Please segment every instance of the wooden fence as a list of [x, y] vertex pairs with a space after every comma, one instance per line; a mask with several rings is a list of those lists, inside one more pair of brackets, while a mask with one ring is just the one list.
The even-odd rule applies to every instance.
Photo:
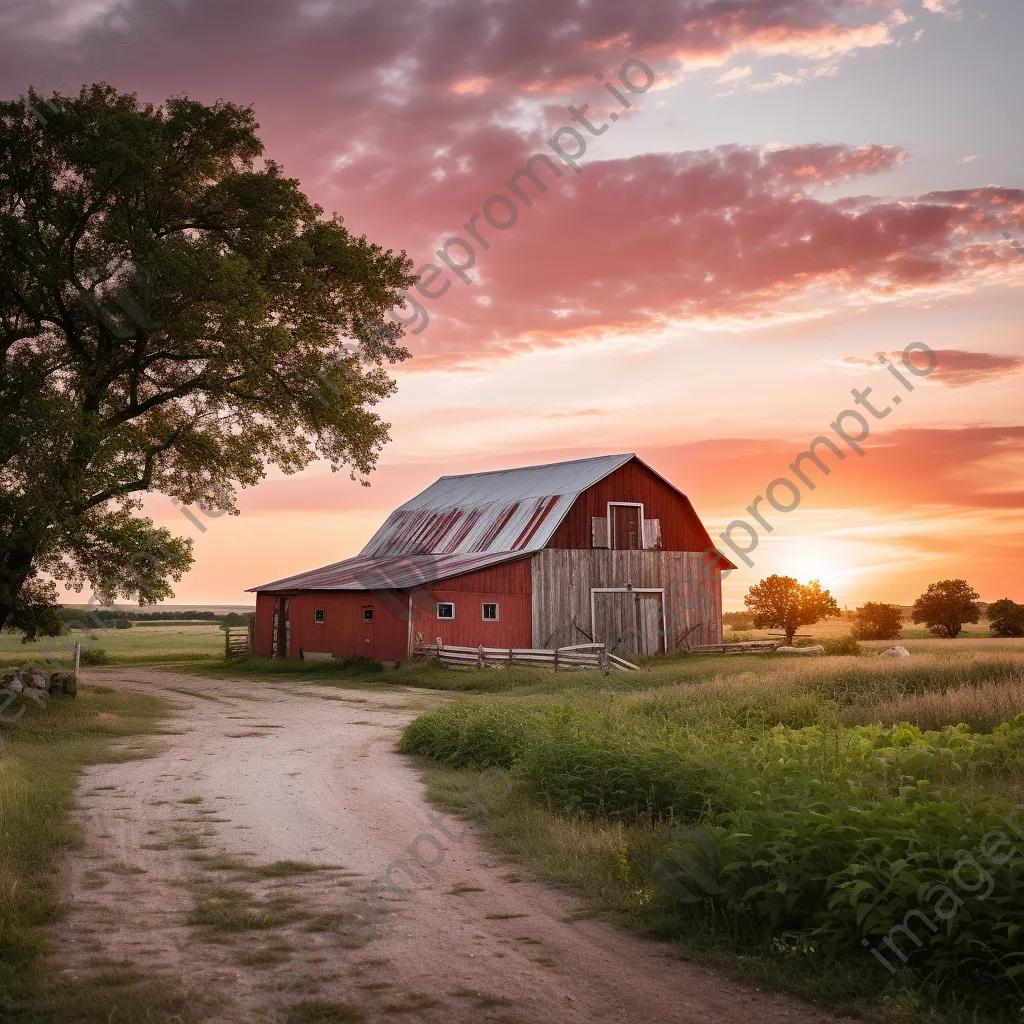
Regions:
[[709, 653], [732, 654], [757, 653], [772, 653], [780, 644], [779, 640], [763, 640], [759, 641], [738, 642], [725, 644], [699, 645], [689, 647], [686, 653]]
[[249, 625], [239, 627], [225, 627], [225, 657], [228, 659], [245, 655], [251, 652], [251, 637]]
[[447, 646], [439, 640], [435, 645], [424, 645], [419, 648], [420, 653], [435, 659], [438, 663], [447, 667], [462, 669], [511, 666], [550, 667], [555, 671], [582, 669], [610, 669], [622, 671], [634, 671], [637, 666], [625, 659], [608, 652], [604, 643], [594, 643], [549, 649], [527, 649]]

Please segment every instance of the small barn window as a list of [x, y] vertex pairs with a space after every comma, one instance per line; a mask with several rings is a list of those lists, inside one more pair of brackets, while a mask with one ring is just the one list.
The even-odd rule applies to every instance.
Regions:
[[314, 611], [314, 619], [315, 623], [319, 624], [323, 624], [325, 620], [325, 610], [322, 608], [316, 608]]
[[483, 620], [497, 621], [499, 617], [498, 612], [498, 603], [483, 603], [482, 608], [482, 616]]
[[437, 620], [454, 620], [455, 616], [455, 607], [453, 603], [445, 602], [438, 602], [437, 607]]
[[366, 624], [374, 621], [374, 609], [371, 607], [363, 608], [363, 620]]

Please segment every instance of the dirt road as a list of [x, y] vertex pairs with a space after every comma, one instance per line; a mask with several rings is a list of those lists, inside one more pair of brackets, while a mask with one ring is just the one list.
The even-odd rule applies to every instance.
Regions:
[[[176, 980], [201, 997], [218, 999], [217, 1021], [345, 1020], [344, 1004], [376, 1020], [561, 1024], [696, 1022], [703, 1024], [820, 1024], [825, 1018], [792, 1000], [744, 988], [679, 960], [669, 947], [632, 938], [599, 921], [579, 919], [572, 899], [527, 879], [484, 849], [467, 826], [430, 808], [416, 772], [394, 749], [400, 727], [439, 698], [407, 691], [388, 693], [214, 680], [144, 668], [92, 671], [87, 682], [165, 696], [177, 710], [154, 758], [88, 768], [80, 782], [76, 814], [87, 839], [67, 864], [70, 913], [54, 937], [63, 967], [81, 980], [116, 966]], [[369, 887], [378, 916], [371, 925], [357, 903]], [[327, 1016], [298, 1016], [299, 1000], [316, 1001]], [[370, 884], [398, 860], [415, 870], [391, 870], [391, 885]], [[488, 790], [498, 799], [502, 780], [491, 778]]]

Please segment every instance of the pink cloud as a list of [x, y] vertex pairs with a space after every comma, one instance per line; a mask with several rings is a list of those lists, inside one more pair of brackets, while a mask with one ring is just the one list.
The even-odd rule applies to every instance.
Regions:
[[[641, 155], [627, 160], [593, 162], [578, 176], [554, 164], [538, 166], [545, 193], [526, 182], [531, 205], [518, 204], [515, 230], [499, 231], [478, 217], [474, 226], [484, 242], [474, 241], [466, 226], [472, 198], [462, 196], [461, 214], [449, 231], [473, 246], [475, 265], [465, 273], [474, 283], [468, 286], [452, 273], [445, 296], [426, 302], [433, 323], [421, 338], [409, 339], [416, 357], [411, 368], [512, 354], [534, 347], [560, 345], [609, 332], [656, 332], [675, 319], [768, 319], [791, 301], [817, 289], [833, 296], [886, 298], [972, 285], [994, 267], [1005, 268], [1003, 253], [988, 240], [1003, 226], [1024, 224], [1024, 191], [993, 187], [927, 195], [898, 200], [865, 196], [828, 200], [806, 189], [894, 168], [906, 154], [892, 147], [835, 145], [777, 149], [731, 146], [693, 153]], [[457, 262], [468, 262], [468, 254], [456, 249]], [[486, 306], [471, 300], [486, 294]]]
[[[927, 378], [950, 388], [965, 387], [1010, 376], [1024, 370], [1024, 357], [953, 349], [935, 349], [934, 353], [938, 363]], [[851, 356], [844, 358], [844, 362], [854, 365], [877, 366], [877, 362], [868, 358]], [[901, 352], [891, 352], [888, 357], [898, 365], [902, 356]]]

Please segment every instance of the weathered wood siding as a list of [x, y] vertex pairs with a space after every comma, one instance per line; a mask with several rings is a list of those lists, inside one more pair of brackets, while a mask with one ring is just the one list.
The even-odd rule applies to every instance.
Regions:
[[671, 653], [678, 649], [678, 638], [696, 622], [703, 623], [687, 638], [690, 644], [722, 643], [721, 579], [719, 570], [706, 568], [706, 557], [697, 552], [546, 549], [535, 555], [532, 561], [533, 589], [533, 647], [542, 648], [586, 642], [589, 634], [596, 642], [608, 639], [595, 635], [591, 615], [591, 588], [612, 587], [658, 588], [665, 590], [666, 648]]
[[638, 502], [644, 504], [644, 517], [649, 520], [659, 520], [661, 548], [668, 551], [702, 551], [712, 546], [712, 541], [688, 499], [663, 481], [636, 460], [632, 460], [580, 494], [567, 515], [548, 543], [547, 548], [572, 549], [590, 549], [592, 545], [592, 519], [608, 516], [607, 502]]

